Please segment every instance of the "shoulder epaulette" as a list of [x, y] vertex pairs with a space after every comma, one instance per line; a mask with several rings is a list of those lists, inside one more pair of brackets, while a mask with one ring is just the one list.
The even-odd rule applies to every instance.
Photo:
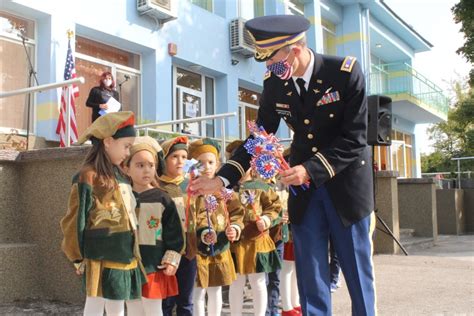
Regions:
[[271, 77], [271, 71], [267, 70], [265, 73], [264, 78], [264, 80], [269, 79], [267, 78]]
[[342, 71], [349, 72], [349, 73], [351, 72], [354, 65], [357, 59], [355, 58], [357, 57], [347, 56], [344, 60], [340, 69]]

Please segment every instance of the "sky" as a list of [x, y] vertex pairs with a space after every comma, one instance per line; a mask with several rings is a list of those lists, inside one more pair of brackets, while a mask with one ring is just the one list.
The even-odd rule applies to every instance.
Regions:
[[[451, 96], [449, 82], [467, 76], [471, 67], [467, 60], [456, 53], [456, 50], [464, 44], [464, 34], [459, 31], [460, 25], [454, 22], [451, 8], [460, 0], [383, 0], [397, 15], [410, 25], [424, 38], [434, 46], [430, 51], [416, 54], [414, 59], [413, 66], [417, 71], [432, 81], [445, 91], [446, 96]], [[415, 131], [417, 139], [420, 145], [421, 152], [426, 153], [432, 151], [426, 132], [427, 124], [419, 124]]]

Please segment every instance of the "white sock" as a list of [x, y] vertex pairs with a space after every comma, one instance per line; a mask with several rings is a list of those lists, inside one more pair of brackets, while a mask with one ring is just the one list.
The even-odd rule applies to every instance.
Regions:
[[268, 301], [265, 273], [260, 273], [248, 274], [249, 282], [252, 289], [254, 308], [254, 315], [259, 316], [265, 316], [267, 305], [267, 299]]
[[298, 307], [302, 304], [300, 304], [300, 300], [299, 293], [297, 283], [297, 277], [296, 272], [295, 263], [293, 260], [291, 263], [292, 268], [291, 283], [291, 300], [292, 306], [293, 308]]
[[208, 301], [207, 305], [208, 309], [208, 315], [216, 316], [220, 316], [221, 315], [222, 307], [222, 287], [218, 286], [220, 287], [211, 287], [207, 288]]
[[161, 316], [163, 315], [162, 306], [162, 300], [160, 299], [151, 299], [143, 297], [142, 296], [141, 303], [142, 301], [143, 311], [141, 315], [151, 316], [149, 315], [157, 316]]
[[230, 306], [231, 316], [240, 316], [242, 315], [243, 305], [243, 290], [245, 285], [246, 277], [247, 276], [243, 275], [237, 274], [237, 279], [230, 285], [229, 292], [229, 300]]
[[193, 315], [198, 316], [205, 316], [205, 301], [206, 289], [198, 287], [194, 287], [193, 300]]
[[124, 300], [117, 300], [105, 299], [105, 305], [106, 315], [109, 316], [124, 316], [125, 311]]
[[105, 299], [101, 297], [95, 297], [87, 296], [86, 298], [85, 305], [83, 313], [84, 316], [103, 316], [104, 313]]
[[[292, 263], [293, 262], [284, 260], [282, 266], [280, 277], [280, 290], [282, 307], [283, 311], [289, 311], [293, 309], [292, 300], [292, 278], [294, 273]], [[294, 261], [293, 264], [294, 266]]]

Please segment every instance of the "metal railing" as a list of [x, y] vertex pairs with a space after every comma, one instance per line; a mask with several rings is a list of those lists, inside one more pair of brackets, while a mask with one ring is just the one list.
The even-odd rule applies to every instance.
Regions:
[[447, 116], [449, 105], [448, 98], [443, 93], [442, 89], [417, 71], [407, 63], [388, 63], [390, 64], [372, 65], [370, 75], [370, 81], [369, 94], [383, 94], [388, 95], [405, 94], [409, 95], [436, 112]]
[[144, 130], [144, 134], [148, 135], [150, 131], [160, 133], [174, 135], [181, 135], [186, 136], [192, 138], [204, 138], [205, 136], [198, 135], [157, 129], [154, 127], [163, 126], [181, 125], [187, 123], [193, 123], [206, 121], [213, 120], [220, 120], [221, 134], [221, 138], [216, 138], [208, 137], [221, 142], [221, 158], [223, 162], [225, 159], [226, 135], [226, 128], [225, 122], [227, 118], [237, 116], [237, 112], [230, 112], [226, 113], [204, 116], [193, 118], [184, 119], [150, 123], [136, 125], [135, 127], [137, 130], [137, 135], [139, 135], [140, 130]]
[[[474, 158], [474, 156], [470, 156], [472, 157], [463, 157], [453, 158], [450, 160], [457, 161], [457, 167], [458, 173], [457, 171], [458, 177], [458, 186], [460, 190], [461, 188], [461, 173], [460, 175], [461, 169], [461, 160], [473, 160]], [[470, 173], [469, 176], [470, 178]]]
[[[20, 89], [6, 92], [0, 92], [0, 98], [4, 98], [14, 96], [25, 94], [35, 93], [62, 87], [65, 86], [71, 86], [77, 83], [83, 84], [85, 81], [84, 76], [60, 82], [53, 83], [41, 85], [33, 87]], [[66, 147], [70, 147], [70, 96], [66, 94]], [[27, 136], [27, 141], [28, 143], [29, 126], [27, 126], [28, 131]], [[67, 94], [69, 94], [71, 89], [67, 89]], [[28, 150], [28, 145], [26, 149]], [[27, 114], [30, 115], [30, 113]]]

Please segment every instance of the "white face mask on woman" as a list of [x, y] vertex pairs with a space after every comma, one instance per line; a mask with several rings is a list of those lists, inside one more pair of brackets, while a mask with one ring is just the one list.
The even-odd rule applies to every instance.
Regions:
[[110, 79], [104, 79], [103, 82], [106, 87], [110, 87], [112, 84], [112, 80]]

